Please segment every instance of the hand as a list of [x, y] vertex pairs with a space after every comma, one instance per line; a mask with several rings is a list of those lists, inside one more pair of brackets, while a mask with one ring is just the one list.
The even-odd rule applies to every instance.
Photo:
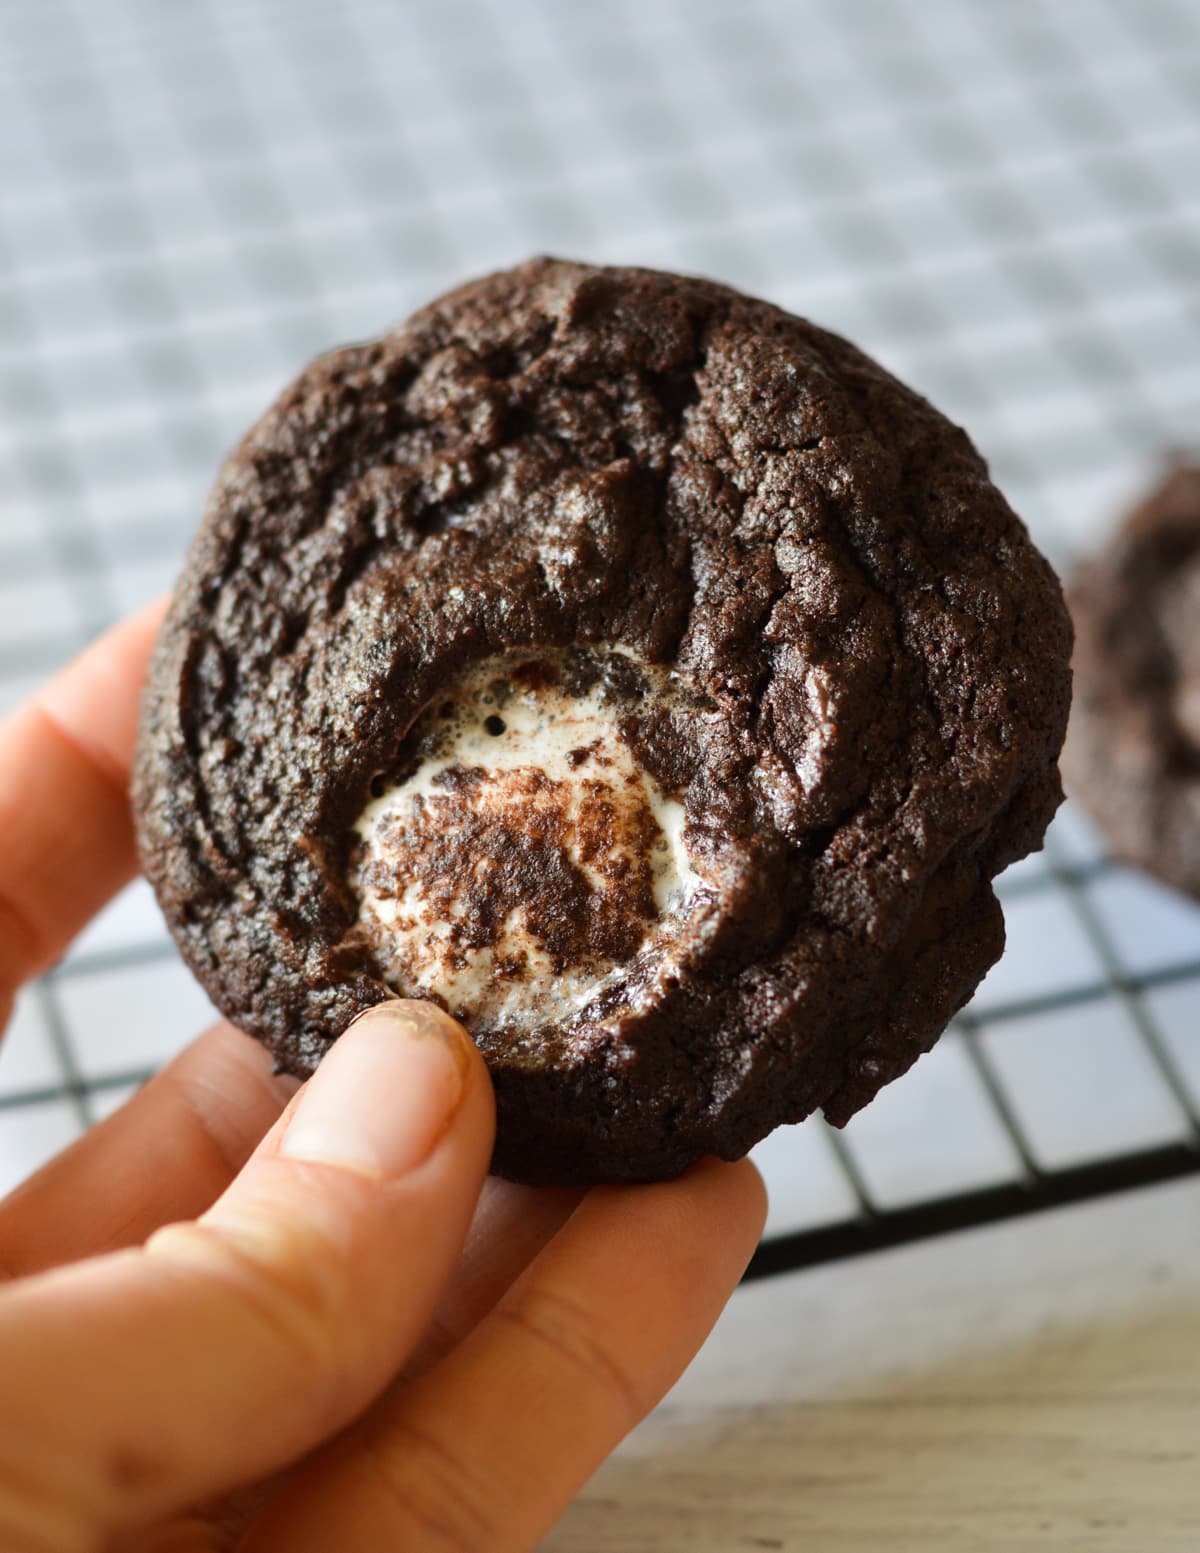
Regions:
[[[608, 1452], [670, 1386], [703, 1340], [749, 1258], [762, 1226], [765, 1198], [753, 1167], [705, 1162], [670, 1186], [543, 1192], [485, 1178], [492, 1140], [492, 1096], [485, 1066], [457, 1024], [428, 1005], [396, 1001], [356, 1021], [304, 1088], [273, 1075], [262, 1049], [224, 1023], [209, 1031], [107, 1119], [0, 1205], [0, 1546], [15, 1553], [81, 1553], [88, 1549], [376, 1553], [380, 1550], [530, 1549]], [[153, 609], [113, 631], [0, 730], [0, 1010], [6, 1016], [16, 986], [49, 963], [135, 868], [127, 789], [139, 685], [159, 612]]]

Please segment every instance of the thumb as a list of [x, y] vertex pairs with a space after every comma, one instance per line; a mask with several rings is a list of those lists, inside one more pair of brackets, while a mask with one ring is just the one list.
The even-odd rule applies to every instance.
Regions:
[[352, 1024], [216, 1205], [196, 1222], [167, 1226], [143, 1247], [19, 1282], [0, 1295], [0, 1364], [5, 1402], [0, 1421], [0, 1546], [76, 1547], [102, 1532], [160, 1515], [279, 1469], [355, 1417], [387, 1383], [417, 1340], [461, 1247], [490, 1158], [494, 1113], [486, 1069], [461, 1026], [429, 1004], [392, 1000]]

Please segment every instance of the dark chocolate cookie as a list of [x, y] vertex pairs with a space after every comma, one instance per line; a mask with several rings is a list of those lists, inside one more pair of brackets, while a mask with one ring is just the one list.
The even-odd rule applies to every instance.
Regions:
[[1105, 829], [1116, 854], [1200, 898], [1200, 469], [1180, 465], [1132, 512], [1101, 555], [1077, 568], [1068, 595], [1076, 626], [1075, 674], [1077, 691], [1063, 766], [1071, 786]]
[[716, 284], [659, 273], [538, 260], [455, 291], [381, 339], [316, 361], [234, 451], [212, 496], [152, 663], [134, 786], [144, 864], [184, 954], [218, 1005], [296, 1074], [308, 1073], [355, 1013], [395, 991], [434, 997], [464, 1018], [491, 1066], [499, 1107], [498, 1171], [532, 1182], [669, 1178], [706, 1153], [736, 1158], [774, 1127], [821, 1109], [839, 1125], [930, 1047], [1003, 948], [1003, 924], [990, 879], [1038, 843], [1061, 797], [1056, 763], [1069, 700], [1069, 626], [1057, 582], [963, 433], [841, 338]]

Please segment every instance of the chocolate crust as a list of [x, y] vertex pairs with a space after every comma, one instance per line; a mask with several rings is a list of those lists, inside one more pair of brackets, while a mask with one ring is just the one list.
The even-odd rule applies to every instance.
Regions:
[[1200, 895], [1200, 468], [1179, 463], [1131, 513], [1101, 553], [1078, 567], [1070, 582], [1069, 601], [1076, 628], [1075, 671], [1077, 693], [1063, 765], [1071, 788], [1104, 828], [1115, 854], [1199, 899]]
[[516, 1041], [508, 1031], [472, 1031], [490, 1065], [500, 1110], [495, 1169], [528, 1182], [666, 1179], [707, 1153], [736, 1158], [774, 1127], [820, 1109], [839, 1126], [931, 1045], [1003, 949], [1003, 923], [990, 878], [1037, 845], [1061, 797], [1056, 763], [1068, 713], [1070, 629], [1057, 582], [964, 433], [845, 341], [765, 303], [704, 280], [540, 259], [453, 291], [380, 340], [329, 354], [310, 366], [233, 452], [212, 495], [153, 657], [133, 783], [142, 860], [182, 952], [219, 1007], [295, 1073], [307, 1074], [354, 1014], [390, 994], [352, 930], [357, 905], [345, 881], [348, 836], [377, 772], [389, 766], [419, 710], [469, 665], [515, 648], [618, 643], [681, 673], [716, 709], [679, 738], [646, 749], [658, 780], [681, 794], [696, 847], [722, 862], [721, 900], [667, 995], [607, 1007], [583, 1024]]

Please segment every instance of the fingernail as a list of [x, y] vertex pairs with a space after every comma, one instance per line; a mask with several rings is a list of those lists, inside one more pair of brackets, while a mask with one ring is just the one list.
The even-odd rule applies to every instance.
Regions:
[[358, 1018], [332, 1047], [305, 1088], [279, 1147], [280, 1154], [295, 1159], [333, 1165], [377, 1179], [392, 1179], [414, 1169], [428, 1157], [449, 1126], [461, 1102], [469, 1069], [469, 1038], [455, 1021], [427, 1002], [396, 999], [377, 1005]]

